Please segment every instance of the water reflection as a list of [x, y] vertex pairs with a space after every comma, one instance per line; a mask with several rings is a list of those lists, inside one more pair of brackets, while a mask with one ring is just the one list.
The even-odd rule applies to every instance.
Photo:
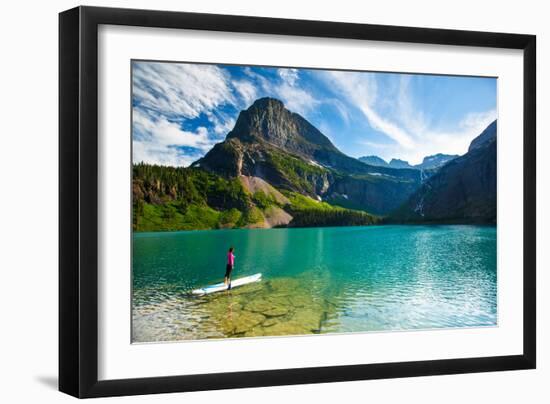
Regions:
[[[141, 235], [145, 243], [136, 243], [140, 260], [134, 275], [133, 316], [133, 341], [141, 342], [236, 337], [276, 336], [321, 333], [416, 329], [496, 325], [496, 229], [470, 226], [387, 226], [367, 228], [305, 229], [293, 233], [287, 229], [225, 232], [186, 232], [171, 236]], [[190, 288], [203, 285], [218, 272], [219, 257], [196, 258], [199, 251], [216, 251], [230, 242], [237, 246], [236, 254], [242, 276], [257, 272], [264, 272], [264, 281], [225, 292], [199, 297], [189, 295]]]

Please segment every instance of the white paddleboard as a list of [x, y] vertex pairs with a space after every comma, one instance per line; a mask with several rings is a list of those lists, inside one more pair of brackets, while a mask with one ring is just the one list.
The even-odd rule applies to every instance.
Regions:
[[[191, 294], [200, 295], [209, 294], [213, 293], [227, 290], [229, 287], [222, 282], [220, 283], [193, 290]], [[261, 281], [262, 273], [258, 273], [253, 275], [236, 279], [231, 281], [231, 287], [232, 289], [239, 286], [252, 283]]]

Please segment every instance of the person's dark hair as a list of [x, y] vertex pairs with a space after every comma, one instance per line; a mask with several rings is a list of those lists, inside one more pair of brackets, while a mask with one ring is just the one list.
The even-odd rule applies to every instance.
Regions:
[[233, 252], [234, 248], [232, 247], [230, 247], [229, 250], [229, 252]]

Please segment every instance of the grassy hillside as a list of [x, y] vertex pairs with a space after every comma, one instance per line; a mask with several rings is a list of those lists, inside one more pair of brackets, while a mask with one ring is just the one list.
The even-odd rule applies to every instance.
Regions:
[[254, 196], [247, 193], [237, 179], [228, 180], [199, 169], [187, 168], [177, 168], [143, 164], [138, 164], [133, 166], [133, 228], [137, 231], [156, 231], [205, 229], [231, 227], [244, 227], [262, 220], [253, 201]]
[[378, 220], [369, 214], [333, 206], [325, 202], [320, 202], [296, 192], [283, 190], [284, 198], [276, 189], [256, 190], [251, 191], [244, 187], [239, 178], [227, 179], [197, 168], [180, 168], [141, 164], [133, 166], [133, 230], [138, 231], [165, 231], [253, 227], [365, 225], [374, 223]]
[[294, 219], [289, 223], [289, 227], [314, 227], [337, 226], [371, 225], [379, 222], [379, 218], [363, 211], [347, 209], [324, 202], [316, 201], [309, 197], [293, 192], [284, 192], [291, 203], [286, 207]]
[[306, 163], [303, 159], [298, 158], [286, 153], [280, 152], [275, 149], [270, 149], [267, 154], [268, 160], [270, 164], [281, 177], [278, 183], [285, 189], [303, 192], [312, 195], [317, 194], [316, 185], [317, 179], [327, 175], [327, 170], [321, 167]]

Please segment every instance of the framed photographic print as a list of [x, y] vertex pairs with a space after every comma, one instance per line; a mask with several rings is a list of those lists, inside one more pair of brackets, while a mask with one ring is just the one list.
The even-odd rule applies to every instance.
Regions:
[[157, 11], [80, 7], [60, 13], [60, 324], [60, 391], [79, 397], [94, 397], [535, 368], [535, 98], [535, 36], [525, 35]]

